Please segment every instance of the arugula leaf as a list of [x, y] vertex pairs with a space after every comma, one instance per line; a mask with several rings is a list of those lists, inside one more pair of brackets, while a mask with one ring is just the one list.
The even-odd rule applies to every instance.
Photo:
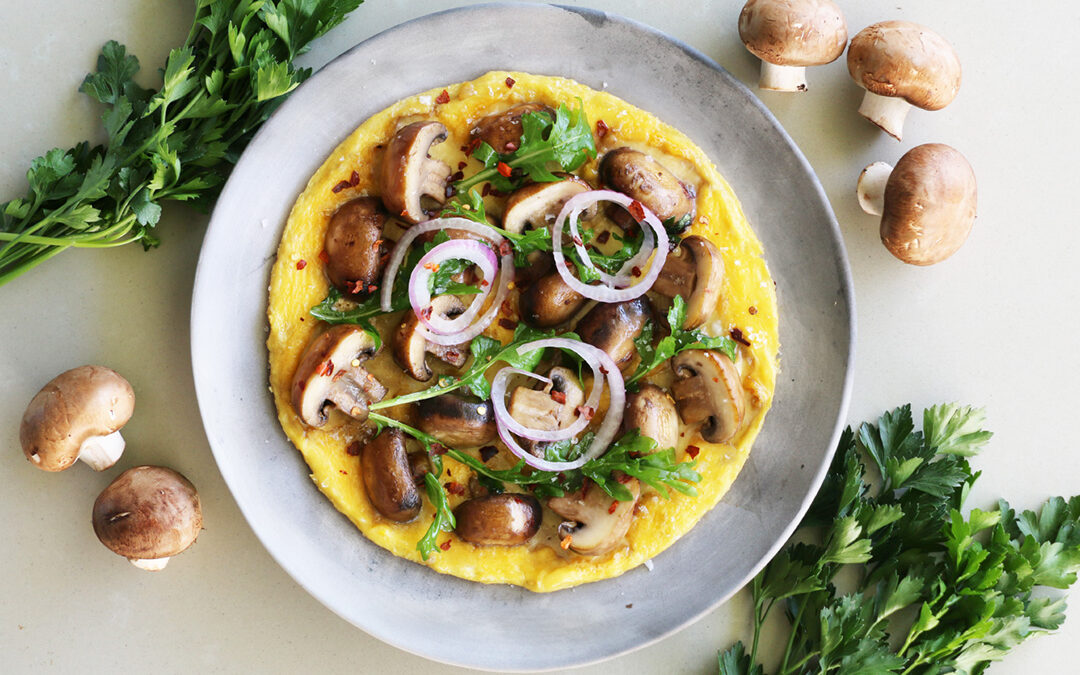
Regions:
[[633, 375], [625, 381], [629, 388], [640, 379], [660, 365], [677, 354], [690, 349], [715, 349], [721, 351], [733, 361], [737, 360], [737, 349], [735, 341], [727, 336], [709, 336], [697, 329], [685, 330], [686, 304], [682, 297], [676, 296], [673, 301], [667, 317], [672, 332], [653, 346], [654, 328], [653, 323], [647, 323], [642, 332], [633, 340], [640, 357], [640, 362]]
[[434, 473], [430, 472], [424, 476], [426, 490], [429, 500], [435, 509], [435, 516], [431, 525], [422, 538], [418, 541], [417, 546], [423, 560], [427, 560], [438, 548], [436, 541], [439, 532], [450, 532], [454, 530], [456, 523], [453, 513], [449, 507], [447, 494], [444, 488]]

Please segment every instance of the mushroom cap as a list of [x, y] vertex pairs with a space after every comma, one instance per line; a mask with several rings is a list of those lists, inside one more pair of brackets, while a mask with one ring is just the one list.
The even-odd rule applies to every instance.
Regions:
[[137, 466], [122, 473], [103, 490], [93, 505], [92, 521], [95, 534], [104, 545], [117, 554], [132, 559], [158, 559], [177, 555], [194, 543], [202, 527], [202, 514], [200, 502], [196, 489], [184, 476], [169, 468], [157, 466]]
[[92, 437], [109, 435], [123, 427], [133, 415], [135, 401], [133, 390], [129, 382], [115, 371], [103, 366], [85, 365], [64, 372], [49, 381], [31, 400], [22, 418], [20, 429], [20, 440], [25, 456], [37, 467], [47, 471], [63, 471], [77, 460], [83, 442]]
[[600, 164], [600, 175], [605, 185], [634, 199], [653, 212], [659, 220], [679, 223], [688, 218], [692, 219], [696, 211], [695, 194], [693, 187], [681, 181], [665, 166], [649, 155], [629, 147], [620, 147], [605, 154]]
[[[406, 311], [402, 322], [392, 337], [392, 354], [395, 360], [409, 376], [424, 383], [432, 378], [433, 372], [427, 362], [426, 355], [430, 353], [449, 365], [456, 367], [463, 366], [468, 357], [468, 345], [437, 345], [428, 341], [424, 333], [420, 331], [421, 322], [414, 311]], [[430, 304], [434, 314], [450, 317], [459, 315], [466, 310], [465, 304], [454, 295], [441, 295], [434, 298]]]
[[553, 182], [529, 184], [514, 191], [507, 200], [503, 217], [503, 229], [516, 233], [522, 233], [528, 224], [532, 224], [535, 230], [553, 224], [565, 202], [574, 196], [593, 189], [587, 182], [571, 174], [558, 173], [564, 180]]
[[672, 393], [683, 421], [688, 424], [702, 423], [698, 431], [707, 442], [722, 443], [732, 439], [742, 424], [745, 407], [745, 398], [739, 373], [734, 363], [724, 353], [714, 350], [687, 350], [676, 355], [670, 362], [677, 379], [672, 386]]
[[977, 186], [973, 169], [961, 153], [947, 145], [934, 143], [917, 146], [906, 153], [897, 163], [886, 185], [880, 231], [882, 242], [894, 256], [907, 263], [924, 266], [940, 262], [955, 253], [965, 241], [974, 223], [977, 203]]
[[656, 441], [656, 448], [660, 450], [676, 447], [679, 436], [679, 420], [674, 401], [666, 391], [657, 385], [649, 383], [641, 386], [638, 392], [627, 394], [622, 428], [627, 431], [636, 429], [641, 436], [650, 438]]
[[577, 492], [549, 499], [547, 504], [552, 511], [569, 520], [559, 526], [559, 535], [571, 535], [570, 548], [581, 555], [602, 555], [620, 546], [633, 518], [636, 504], [640, 496], [640, 483], [636, 478], [632, 478], [623, 485], [631, 492], [632, 499], [627, 501], [615, 501], [593, 481]]
[[[357, 369], [351, 363], [366, 360], [375, 354], [377, 349], [373, 338], [359, 326], [347, 324], [335, 325], [310, 342], [294, 375], [291, 387], [293, 408], [307, 425], [318, 427], [324, 425], [328, 417], [327, 409], [331, 389], [347, 371]], [[372, 393], [377, 393], [376, 400], [385, 394], [385, 388], [364, 371], [371, 381]], [[352, 415], [352, 411], [345, 409], [344, 413]]]
[[518, 493], [503, 493], [474, 498], [463, 502], [454, 510], [456, 524], [455, 531], [462, 540], [479, 545], [515, 545], [522, 544], [537, 533], [542, 519], [542, 509], [537, 499], [530, 495]]
[[383, 517], [396, 522], [409, 522], [419, 514], [422, 504], [421, 496], [414, 482], [413, 469], [408, 456], [403, 432], [397, 429], [385, 429], [366, 444], [361, 451], [360, 464], [363, 482], [369, 499], [373, 506]]
[[382, 200], [390, 214], [399, 216], [411, 223], [418, 223], [426, 217], [420, 198], [425, 195], [441, 203], [445, 202], [445, 181], [451, 174], [451, 168], [441, 161], [430, 159], [427, 154], [431, 146], [446, 140], [449, 131], [442, 123], [435, 121], [419, 121], [399, 129], [386, 147], [381, 167]]
[[961, 65], [956, 51], [943, 37], [926, 27], [907, 21], [885, 21], [866, 27], [852, 38], [847, 57], [849, 73], [856, 82], [870, 92], [881, 96], [902, 98], [912, 105], [927, 110], [937, 110], [945, 107], [957, 96], [961, 83]]
[[522, 135], [522, 116], [528, 112], [545, 113], [554, 120], [555, 112], [548, 106], [541, 103], [524, 103], [512, 107], [503, 112], [491, 114], [480, 119], [473, 127], [470, 132], [471, 136], [486, 143], [499, 153], [505, 153], [510, 152], [517, 148]]
[[553, 273], [542, 277], [529, 284], [519, 295], [519, 310], [522, 320], [531, 325], [541, 328], [549, 328], [568, 322], [586, 303], [586, 298], [568, 285], [559, 273]]
[[452, 394], [446, 394], [422, 400], [416, 404], [418, 429], [431, 435], [446, 445], [456, 448], [469, 448], [481, 446], [493, 442], [497, 435], [497, 430], [491, 401], [474, 401]]
[[632, 363], [637, 350], [633, 340], [640, 335], [646, 323], [653, 319], [651, 307], [644, 296], [617, 303], [600, 303], [583, 316], [574, 329], [582, 340], [606, 352], [619, 367], [624, 370]]
[[687, 302], [684, 328], [689, 329], [699, 327], [712, 315], [719, 301], [724, 269], [722, 256], [716, 246], [709, 240], [695, 234], [682, 240], [676, 250], [677, 255], [669, 255], [663, 269], [652, 290], [668, 297], [682, 296]]
[[847, 26], [840, 8], [830, 0], [749, 0], [741, 11], [738, 24], [740, 37], [748, 50], [763, 61], [782, 66], [811, 66], [831, 63], [842, 55], [847, 42]]
[[324, 239], [324, 246], [328, 259], [325, 269], [329, 282], [348, 295], [364, 293], [369, 286], [377, 283], [382, 271], [382, 253], [380, 244], [386, 216], [377, 197], [360, 197], [344, 204], [331, 218]]

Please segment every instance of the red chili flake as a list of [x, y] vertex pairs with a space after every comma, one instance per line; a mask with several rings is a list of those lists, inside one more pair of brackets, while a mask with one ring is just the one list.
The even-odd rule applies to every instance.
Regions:
[[609, 132], [609, 128], [602, 119], [597, 121], [596, 127], [596, 131], [598, 138], [603, 138]]
[[344, 475], [348, 475], [346, 470], [339, 469], [339, 472]]
[[327, 376], [331, 375], [334, 371], [334, 366], [332, 361], [328, 360], [323, 363], [319, 371], [319, 375]]
[[484, 183], [484, 187], [480, 188], [480, 197], [487, 197], [491, 192], [491, 183]]
[[560, 404], [566, 404], [566, 394], [563, 392], [553, 390], [550, 394], [550, 397], [555, 401]]
[[507, 178], [511, 176], [512, 172], [512, 168], [504, 162], [498, 162], [497, 167], [496, 167], [499, 174]]
[[633, 200], [627, 210], [633, 216], [636, 221], [641, 222], [644, 218], [644, 207], [639, 201]]
[[421, 317], [425, 319], [429, 319], [432, 315], [433, 311], [433, 307], [427, 307], [422, 309], [420, 313]]
[[591, 420], [595, 414], [595, 409], [589, 406], [582, 405], [577, 408], [577, 412], [581, 416], [587, 420]]
[[350, 182], [347, 180], [342, 180], [334, 185], [332, 188], [332, 192], [336, 194], [349, 187], [350, 187]]
[[504, 146], [504, 152], [509, 153], [516, 151], [519, 147], [517, 141], [508, 141]]
[[583, 246], [583, 242], [580, 236], [575, 235], [572, 239], [575, 244], [579, 246]]
[[446, 551], [451, 547], [451, 541], [447, 540], [439, 546], [441, 550]]
[[361, 452], [361, 445], [358, 441], [354, 441], [347, 446], [346, 451], [349, 456], [359, 456]]
[[615, 472], [615, 477], [618, 482], [622, 484], [628, 484], [632, 478], [631, 476], [621, 471]]
[[338, 370], [333, 376], [331, 381], [336, 382], [346, 374], [347, 370], [346, 369]]
[[568, 550], [572, 543], [572, 535], [568, 535], [560, 541], [560, 547], [564, 550]]
[[372, 249], [376, 249], [380, 248], [385, 241], [382, 239], [377, 239], [373, 242], [372, 247]]
[[442, 455], [447, 452], [447, 448], [440, 443], [432, 443], [431, 448], [432, 452], [437, 455]]
[[324, 249], [318, 255], [319, 260], [324, 264], [326, 264], [330, 261], [329, 255]]
[[715, 378], [712, 378], [714, 383], [719, 383], [720, 379], [717, 377], [713, 377]]
[[508, 88], [512, 88], [516, 82], [512, 77], [507, 77], [505, 81], [506, 85]]
[[367, 290], [369, 293], [373, 293], [378, 290], [378, 286], [374, 284], [372, 284], [368, 286]]
[[439, 264], [435, 262], [427, 262], [423, 267], [429, 270], [434, 273], [439, 271]]
[[458, 359], [461, 355], [459, 351], [455, 350], [448, 350], [445, 352], [446, 358], [450, 361], [454, 361]]
[[601, 373], [605, 375], [609, 373], [608, 372], [606, 368], [602, 365], [600, 365], [599, 369]]
[[625, 606], [627, 609], [631, 609], [633, 607], [633, 603], [630, 603]]
[[689, 445], [686, 449], [687, 454], [693, 459], [696, 459], [700, 451], [700, 447], [693, 445]]
[[596, 238], [597, 243], [601, 244], [605, 244], [610, 240], [611, 232], [607, 230], [603, 230]]
[[490, 445], [480, 448], [480, 456], [483, 462], [487, 462], [497, 455], [498, 450], [495, 446]]
[[498, 323], [502, 327], [509, 330], [515, 330], [516, 326], [515, 322], [509, 319], [505, 318], [500, 318]]
[[479, 282], [482, 287], [487, 287], [489, 284], [487, 280], [483, 280], [483, 279]]
[[453, 481], [446, 482], [444, 486], [449, 493], [456, 495], [460, 495], [464, 494], [465, 490], [464, 486], [458, 483]]
[[349, 186], [354, 187], [358, 185], [360, 180], [359, 173], [355, 170], [351, 172], [349, 182]]
[[304, 317], [300, 317], [300, 319], [298, 319], [302, 322], [306, 320], [305, 319]]
[[632, 267], [631, 272], [634, 277], [640, 277], [642, 273], [642, 271], [639, 266], [636, 266]]
[[450, 176], [449, 181], [454, 182], [461, 180], [464, 178], [463, 171], [459, 170]]
[[470, 140], [469, 144], [464, 148], [465, 156], [470, 156], [480, 145], [483, 140], [477, 137]]
[[758, 310], [755, 306], [750, 306], [748, 310], [749, 314], [752, 315], [756, 315]]
[[307, 265], [307, 264], [306, 260], [300, 259], [296, 264], [296, 269], [299, 270], [303, 270]]
[[740, 328], [736, 327], [730, 330], [730, 337], [737, 342], [747, 347], [751, 346], [751, 342], [746, 338]]
[[504, 239], [499, 245], [499, 255], [508, 255], [513, 252], [512, 246], [509, 241]]
[[608, 509], [608, 513], [610, 514], [614, 514], [618, 506], [618, 501], [616, 500], [611, 502]]
[[435, 102], [438, 104], [444, 104], [449, 102], [450, 98], [447, 90], [445, 89], [436, 97]]

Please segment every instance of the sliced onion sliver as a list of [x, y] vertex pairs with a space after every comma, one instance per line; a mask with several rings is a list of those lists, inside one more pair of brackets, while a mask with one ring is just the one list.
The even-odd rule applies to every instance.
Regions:
[[[559, 214], [552, 229], [553, 256], [556, 269], [568, 286], [586, 297], [603, 302], [620, 302], [633, 299], [642, 295], [651, 288], [663, 268], [668, 252], [669, 240], [666, 230], [654, 213], [642, 206], [644, 221], [652, 230], [645, 230], [641, 248], [636, 256], [625, 263], [618, 275], [612, 276], [597, 269], [588, 256], [577, 230], [577, 221], [582, 211], [601, 201], [614, 202], [629, 210], [635, 200], [621, 193], [608, 190], [593, 190], [577, 194], [568, 200]], [[562, 232], [568, 221], [574, 245], [584, 265], [597, 272], [601, 281], [601, 285], [592, 285], [584, 283], [571, 274], [562, 251]], [[640, 269], [649, 258], [650, 254], [654, 254], [648, 271], [631, 286], [623, 288], [612, 287], [630, 283], [636, 278], [631, 271], [636, 267]]]
[[[576, 353], [606, 376], [609, 392], [609, 405], [604, 419], [588, 449], [577, 459], [566, 462], [554, 462], [534, 456], [522, 448], [513, 436], [505, 422], [509, 415], [500, 416], [496, 407], [496, 422], [499, 436], [508, 449], [531, 466], [541, 470], [556, 472], [573, 470], [602, 455], [607, 450], [614, 438], [622, 421], [625, 403], [625, 384], [619, 369], [609, 355], [594, 346], [575, 340], [564, 338], [547, 338], [528, 343], [518, 348], [518, 353], [522, 354], [548, 347], [566, 349]], [[493, 386], [493, 403], [500, 399], [495, 394]], [[594, 389], [599, 379], [594, 376]]]
[[[491, 248], [474, 240], [459, 239], [448, 241], [437, 245], [421, 258], [411, 274], [408, 287], [408, 293], [411, 306], [420, 321], [432, 332], [442, 335], [459, 333], [469, 326], [479, 312], [491, 290], [497, 265], [497, 258]], [[458, 316], [451, 319], [428, 312], [422, 311], [430, 307], [432, 300], [428, 282], [438, 265], [453, 259], [464, 259], [477, 265], [483, 273], [484, 281], [480, 294], [473, 296], [472, 301], [466, 310]]]

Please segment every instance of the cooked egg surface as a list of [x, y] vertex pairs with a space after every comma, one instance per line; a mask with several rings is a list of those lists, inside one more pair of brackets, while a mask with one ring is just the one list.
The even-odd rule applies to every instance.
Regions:
[[[513, 72], [491, 72], [473, 81], [431, 90], [408, 98], [368, 118], [329, 155], [297, 200], [286, 223], [271, 276], [268, 307], [270, 382], [281, 426], [308, 463], [317, 488], [370, 540], [396, 555], [445, 573], [484, 583], [508, 583], [543, 592], [614, 577], [657, 556], [684, 534], [724, 496], [745, 462], [772, 400], [777, 366], [778, 338], [775, 291], [759, 244], [732, 191], [707, 156], [683, 134], [650, 114], [612, 96], [566, 79]], [[595, 134], [599, 153], [625, 145], [648, 152], [697, 189], [697, 215], [689, 232], [711, 239], [724, 256], [725, 274], [719, 307], [705, 329], [716, 336], [738, 328], [750, 346], [741, 345], [738, 362], [748, 402], [744, 426], [731, 444], [708, 444], [691, 428], [683, 428], [678, 450], [681, 460], [697, 454], [695, 468], [702, 476], [695, 497], [674, 493], [666, 500], [646, 485], [624, 545], [602, 556], [589, 557], [562, 550], [555, 530], [561, 518], [545, 508], [541, 531], [523, 546], [474, 546], [447, 532], [439, 535], [440, 550], [424, 562], [415, 546], [432, 522], [434, 510], [426, 498], [420, 517], [404, 525], [383, 519], [370, 504], [360, 473], [358, 450], [366, 426], [334, 412], [325, 428], [306, 428], [290, 405], [290, 383], [306, 346], [324, 327], [307, 311], [326, 297], [329, 286], [320, 256], [329, 219], [342, 204], [359, 196], [378, 195], [377, 171], [380, 149], [402, 125], [425, 119], [439, 120], [449, 129], [449, 138], [430, 153], [454, 167], [466, 160], [466, 177], [483, 167], [463, 154], [471, 127], [478, 119], [521, 103], [542, 102], [554, 108], [563, 103], [574, 108], [582, 102]], [[385, 348], [365, 366], [389, 388], [389, 397], [428, 387], [403, 374]], [[447, 457], [442, 482], [467, 486], [471, 470]], [[576, 172], [597, 187], [597, 161], [592, 160]], [[400, 313], [377, 322], [385, 341], [400, 319]], [[495, 469], [512, 466], [514, 458], [504, 448], [490, 463]], [[486, 333], [506, 342], [512, 332], [495, 321]], [[665, 387], [670, 383], [670, 368], [664, 365], [650, 378]], [[409, 421], [410, 410], [399, 408], [380, 412]], [[452, 508], [469, 497], [449, 493]], [[500, 204], [489, 201], [489, 213], [499, 215]], [[438, 373], [447, 371], [433, 358], [428, 361]], [[344, 181], [355, 185], [334, 191]], [[516, 295], [511, 293], [509, 305], [516, 307]]]

